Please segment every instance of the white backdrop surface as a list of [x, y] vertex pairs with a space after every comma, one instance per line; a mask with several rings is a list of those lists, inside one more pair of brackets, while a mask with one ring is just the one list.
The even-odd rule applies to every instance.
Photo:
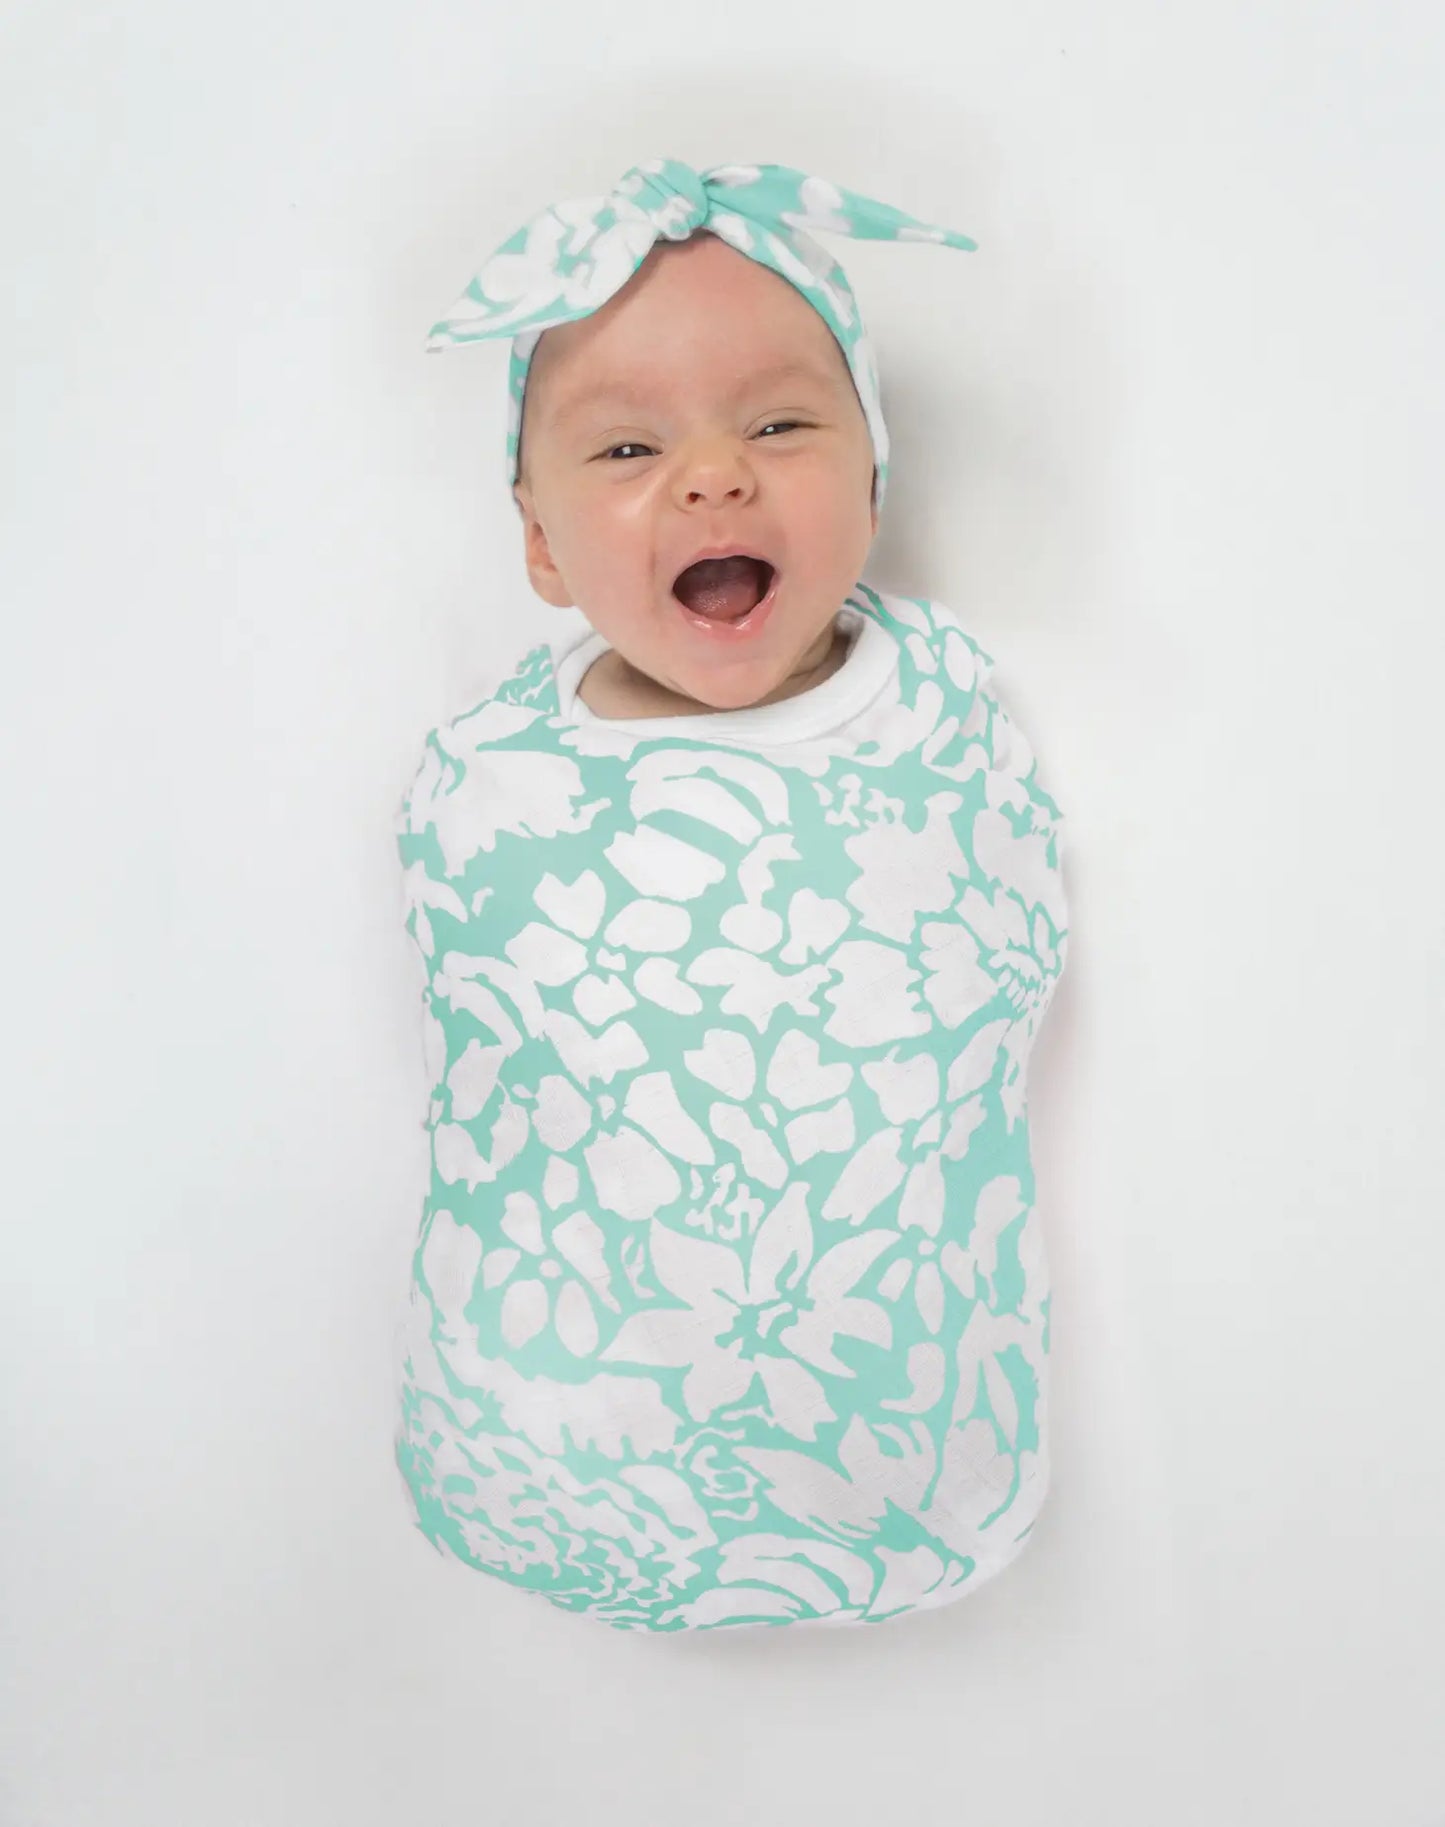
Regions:
[[[1442, 608], [1443, 15], [1422, 5], [964, 6], [741, 0], [701, 15], [664, 5], [134, 5], [17, 3], [0, 15], [3, 745], [7, 835], [0, 960], [4, 1009], [0, 1818], [7, 1827], [419, 1827], [430, 1820], [846, 1827], [881, 1821], [1088, 1827], [1438, 1827], [1445, 1819], [1445, 1329]], [[533, 643], [553, 612], [529, 593], [502, 469], [505, 345], [424, 356], [424, 336], [487, 251], [536, 209], [657, 155], [793, 163], [976, 237], [977, 253], [835, 241], [878, 343], [895, 459], [870, 581], [948, 602], [978, 636], [1070, 822], [1071, 957], [1030, 1080], [1038, 1190], [1053, 1274], [1052, 1496], [1024, 1556], [969, 1600], [876, 1629], [624, 1636], [440, 1560], [410, 1525], [390, 1453], [390, 1353], [425, 1170], [418, 975], [403, 928], [391, 821], [428, 727], [463, 706], [501, 647]]]

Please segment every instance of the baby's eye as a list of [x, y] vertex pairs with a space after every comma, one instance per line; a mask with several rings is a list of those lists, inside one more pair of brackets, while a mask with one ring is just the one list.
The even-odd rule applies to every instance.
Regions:
[[[618, 452], [655, 454], [650, 447], [636, 441], [625, 441], [609, 448], [600, 454], [605, 458], [612, 459]], [[769, 421], [760, 431], [758, 435], [774, 430], [784, 431], [796, 429], [806, 429], [806, 423], [799, 421]]]

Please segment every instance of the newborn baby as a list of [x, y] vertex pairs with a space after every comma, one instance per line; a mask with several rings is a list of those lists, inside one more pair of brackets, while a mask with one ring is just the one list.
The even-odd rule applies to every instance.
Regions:
[[887, 595], [860, 581], [888, 479], [872, 352], [845, 277], [801, 227], [972, 247], [971, 241], [781, 166], [690, 168], [654, 160], [602, 197], [553, 207], [497, 250], [432, 342], [513, 336], [508, 461], [532, 586], [562, 624], [500, 668], [481, 700], [432, 732], [397, 822], [410, 929], [424, 959], [431, 1162], [401, 1354], [397, 1458], [419, 1527], [440, 1550], [525, 1590], [624, 1630], [883, 1621], [970, 1593], [1019, 1554], [1047, 1490], [1048, 1268], [1033, 1193], [1024, 1081], [1029, 1052], [1065, 962], [1059, 809], [1040, 784], [1029, 745], [989, 685], [993, 660], [942, 604]]

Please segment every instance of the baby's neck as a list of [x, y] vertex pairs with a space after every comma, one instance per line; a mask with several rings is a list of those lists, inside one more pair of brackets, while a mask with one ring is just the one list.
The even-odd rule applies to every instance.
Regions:
[[[710, 713], [714, 708], [674, 692], [630, 666], [614, 648], [607, 649], [588, 669], [577, 686], [576, 696], [597, 718], [629, 720]], [[833, 643], [823, 661], [809, 672], [792, 675], [748, 709], [784, 700], [816, 688], [841, 667], [849, 652], [852, 638], [835, 622]]]

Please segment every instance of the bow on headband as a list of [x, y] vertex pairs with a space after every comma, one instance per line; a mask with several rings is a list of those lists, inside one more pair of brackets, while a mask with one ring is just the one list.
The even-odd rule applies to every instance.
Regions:
[[699, 173], [680, 161], [658, 158], [630, 168], [608, 194], [551, 204], [507, 239], [481, 267], [447, 315], [431, 329], [428, 351], [498, 336], [513, 337], [509, 374], [508, 484], [515, 482], [525, 385], [531, 356], [544, 329], [590, 315], [625, 285], [660, 238], [682, 242], [700, 229], [713, 233], [793, 284], [824, 319], [843, 351], [868, 425], [877, 469], [875, 500], [881, 506], [888, 468], [888, 433], [882, 416], [874, 351], [843, 268], [805, 231], [817, 229], [860, 238], [931, 242], [970, 251], [978, 245], [966, 235], [919, 221], [895, 208], [780, 164], [722, 165]]

